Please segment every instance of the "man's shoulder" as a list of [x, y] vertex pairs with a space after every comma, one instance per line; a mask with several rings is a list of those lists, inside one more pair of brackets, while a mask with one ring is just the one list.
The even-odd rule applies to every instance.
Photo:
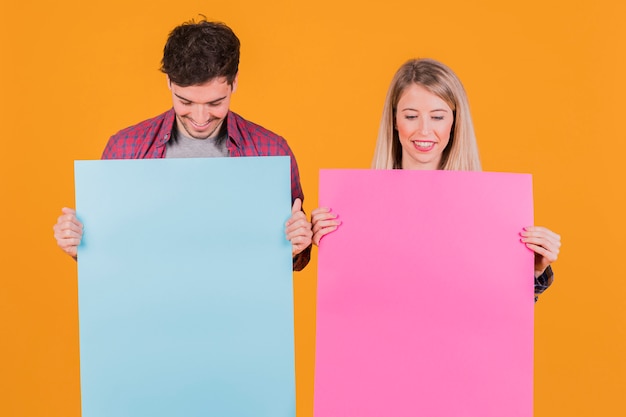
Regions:
[[175, 116], [173, 110], [170, 110], [157, 116], [121, 130], [111, 136], [102, 154], [102, 159], [128, 159], [161, 158], [164, 154], [165, 144], [170, 138]]
[[144, 137], [148, 133], [162, 130], [165, 126], [170, 131], [173, 124], [174, 117], [174, 113], [173, 109], [171, 109], [157, 116], [142, 121], [134, 125], [122, 129], [113, 135], [113, 138]]
[[258, 124], [246, 119], [240, 115], [232, 111], [229, 111], [229, 133], [231, 133], [231, 128], [240, 133], [249, 135], [253, 138], [262, 137], [269, 140], [284, 141], [283, 137], [268, 129]]

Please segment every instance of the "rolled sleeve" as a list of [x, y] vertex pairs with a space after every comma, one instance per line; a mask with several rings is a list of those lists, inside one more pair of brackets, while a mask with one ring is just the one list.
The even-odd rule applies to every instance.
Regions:
[[535, 278], [534, 290], [535, 294], [535, 301], [537, 301], [539, 295], [543, 293], [547, 289], [548, 289], [554, 280], [554, 274], [551, 267], [552, 266], [548, 266], [544, 272], [539, 276]]

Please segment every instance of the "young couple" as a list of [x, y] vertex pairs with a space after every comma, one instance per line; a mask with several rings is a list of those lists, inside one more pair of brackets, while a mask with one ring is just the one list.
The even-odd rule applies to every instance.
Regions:
[[[330, 208], [317, 208], [312, 211], [310, 223], [302, 208], [303, 196], [296, 160], [285, 139], [243, 118], [230, 110], [230, 100], [237, 87], [240, 42], [229, 27], [221, 23], [203, 20], [187, 22], [173, 29], [165, 45], [161, 69], [166, 75], [174, 106], [165, 113], [122, 130], [110, 138], [101, 159], [132, 159], [155, 158], [268, 156], [289, 156], [291, 160], [292, 215], [286, 224], [286, 237], [292, 244], [293, 270], [302, 270], [309, 262], [312, 243], [319, 245], [323, 236], [336, 230], [341, 224]], [[407, 61], [396, 73], [387, 93], [372, 165], [373, 169], [465, 170], [481, 171], [476, 141], [466, 93], [460, 81], [451, 69], [439, 62], [427, 58]], [[520, 231], [521, 241], [535, 253], [535, 298], [554, 281], [550, 264], [557, 259], [561, 243], [559, 235], [544, 227], [530, 225]], [[65, 207], [53, 228], [58, 247], [76, 259], [84, 227], [76, 216], [75, 210]]]

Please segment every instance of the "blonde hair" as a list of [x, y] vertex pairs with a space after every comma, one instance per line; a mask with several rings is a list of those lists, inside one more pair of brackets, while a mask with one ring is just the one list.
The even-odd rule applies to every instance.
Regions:
[[452, 70], [440, 62], [430, 59], [414, 59], [408, 61], [398, 69], [393, 78], [386, 97], [372, 165], [372, 169], [402, 169], [402, 150], [395, 124], [396, 110], [398, 102], [405, 89], [413, 84], [418, 84], [445, 101], [453, 111], [454, 119], [449, 144], [443, 151], [439, 169], [450, 170], [481, 171], [481, 167], [475, 135], [466, 93], [462, 84]]

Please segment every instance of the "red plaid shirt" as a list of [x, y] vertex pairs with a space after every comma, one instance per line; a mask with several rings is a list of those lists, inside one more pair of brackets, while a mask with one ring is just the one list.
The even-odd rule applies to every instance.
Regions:
[[[294, 156], [285, 139], [262, 127], [246, 120], [230, 110], [226, 118], [228, 139], [226, 146], [231, 157], [254, 156], [289, 156], [291, 160], [291, 185], [292, 201], [299, 197], [304, 202], [304, 197], [300, 182], [298, 167]], [[117, 133], [110, 138], [102, 154], [102, 159], [141, 159], [164, 158], [166, 151], [166, 143], [172, 136], [175, 118], [174, 109], [170, 110], [158, 116], [122, 130]], [[299, 271], [309, 263], [311, 246], [294, 257], [293, 269]]]

